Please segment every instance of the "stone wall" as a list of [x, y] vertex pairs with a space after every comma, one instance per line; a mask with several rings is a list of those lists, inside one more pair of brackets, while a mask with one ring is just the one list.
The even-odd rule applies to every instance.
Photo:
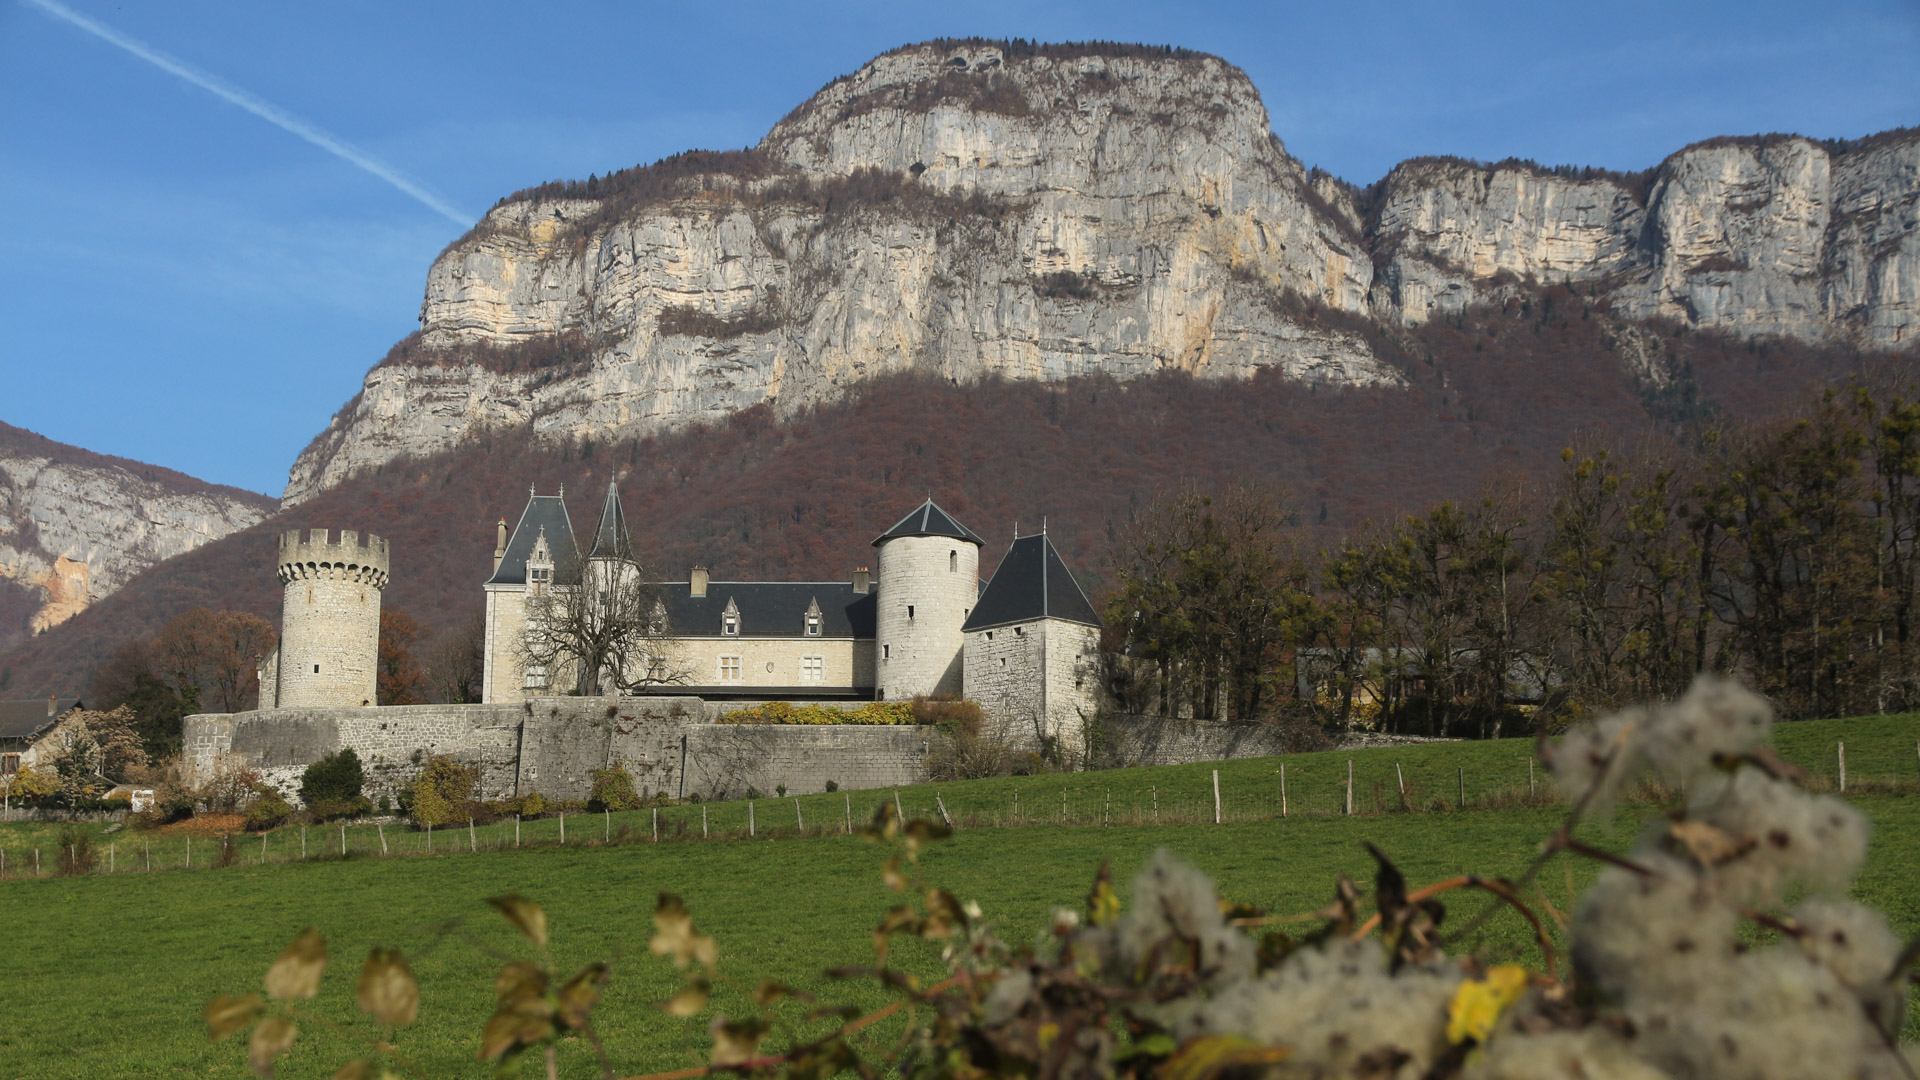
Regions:
[[900, 537], [883, 543], [879, 552], [879, 590], [876, 613], [878, 645], [877, 686], [884, 700], [905, 700], [919, 694], [958, 694], [962, 688], [961, 658], [965, 637], [960, 629], [978, 596], [978, 546], [968, 541], [946, 537]]
[[1167, 765], [1279, 755], [1288, 751], [1280, 731], [1268, 725], [1137, 715], [1110, 715], [1102, 719], [1100, 727], [1100, 755], [1105, 760], [1130, 765]]
[[385, 540], [370, 535], [363, 546], [356, 531], [342, 530], [337, 541], [330, 541], [328, 530], [314, 528], [306, 538], [296, 529], [279, 538], [279, 576], [284, 586], [282, 620], [273, 704], [281, 708], [356, 706], [375, 701], [381, 592], [388, 579], [389, 553]]
[[308, 764], [349, 746], [363, 760], [368, 798], [395, 798], [429, 757], [443, 755], [479, 769], [483, 799], [500, 799], [537, 791], [553, 798], [585, 798], [590, 790], [593, 771], [618, 761], [627, 767], [642, 795], [738, 797], [750, 787], [769, 793], [783, 785], [792, 793], [820, 792], [830, 780], [849, 790], [921, 782], [929, 732], [914, 727], [741, 725], [712, 723], [719, 712], [737, 705], [717, 706], [697, 698], [542, 698], [520, 703], [276, 710], [188, 716], [183, 722], [185, 760], [193, 778], [205, 779], [225, 767], [258, 769], [266, 782], [293, 796]]

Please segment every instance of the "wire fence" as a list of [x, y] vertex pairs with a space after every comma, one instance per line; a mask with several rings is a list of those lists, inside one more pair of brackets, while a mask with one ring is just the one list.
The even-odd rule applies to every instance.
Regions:
[[[1431, 760], [1399, 762], [1377, 754], [1352, 756], [1319, 754], [1303, 759], [1221, 763], [1221, 767], [1045, 774], [1030, 777], [705, 803], [679, 802], [636, 810], [463, 822], [427, 828], [394, 818], [279, 827], [271, 832], [192, 836], [170, 831], [99, 833], [77, 827], [28, 845], [0, 845], [0, 879], [62, 875], [148, 873], [353, 859], [438, 857], [522, 849], [785, 839], [852, 835], [889, 801], [904, 818], [946, 822], [958, 829], [1229, 824], [1317, 817], [1437, 814], [1558, 805], [1560, 795], [1549, 774], [1529, 757], [1459, 764]], [[1888, 755], [1857, 755], [1850, 774], [1843, 742], [1828, 749], [1829, 766], [1809, 768], [1809, 787], [1860, 794], [1920, 794], [1920, 769], [1902, 768]], [[1675, 794], [1648, 786], [1638, 796], [1657, 801]]]

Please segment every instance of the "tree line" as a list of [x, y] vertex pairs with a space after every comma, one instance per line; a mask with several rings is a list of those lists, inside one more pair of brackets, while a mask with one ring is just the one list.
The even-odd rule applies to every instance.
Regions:
[[1920, 405], [1911, 382], [1828, 389], [1798, 418], [1702, 426], [1686, 437], [1615, 445], [1593, 439], [1567, 448], [1551, 482], [1495, 481], [1473, 499], [1443, 501], [1424, 511], [1316, 546], [1297, 506], [1282, 494], [1250, 485], [1179, 493], [1136, 514], [1114, 543], [1114, 583], [1105, 600], [1108, 683], [1121, 710], [1244, 720], [1297, 719], [1344, 731], [1365, 725], [1413, 735], [1488, 737], [1552, 729], [1573, 718], [1681, 692], [1698, 671], [1734, 674], [1769, 696], [1789, 717], [1830, 716], [1920, 708], [1920, 647], [1915, 643], [1916, 532], [1920, 530]]

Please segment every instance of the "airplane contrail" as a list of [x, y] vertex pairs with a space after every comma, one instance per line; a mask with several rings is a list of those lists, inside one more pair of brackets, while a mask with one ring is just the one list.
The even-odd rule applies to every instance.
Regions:
[[459, 225], [468, 226], [475, 220], [472, 215], [464, 214], [380, 160], [325, 131], [213, 75], [151, 47], [52, 0], [20, 0], [25, 3], [120, 48], [374, 175]]

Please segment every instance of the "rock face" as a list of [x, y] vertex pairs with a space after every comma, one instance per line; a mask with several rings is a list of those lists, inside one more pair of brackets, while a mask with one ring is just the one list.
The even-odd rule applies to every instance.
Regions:
[[0, 423], [0, 575], [36, 591], [43, 599], [24, 629], [33, 634], [67, 620], [153, 564], [259, 522], [272, 510], [272, 500], [257, 494], [206, 484], [174, 472], [92, 454]]
[[1171, 369], [1219, 379], [1271, 368], [1293, 377], [1349, 384], [1394, 384], [1401, 376], [1369, 343], [1378, 333], [1538, 283], [1588, 283], [1628, 319], [1670, 318], [1732, 332], [1845, 338], [1884, 348], [1911, 342], [1920, 305], [1920, 135], [1900, 131], [1847, 147], [1790, 137], [1715, 141], [1687, 149], [1640, 177], [1442, 160], [1409, 161], [1366, 191], [1305, 170], [1285, 152], [1249, 79], [1214, 56], [1119, 46], [1016, 46], [970, 42], [908, 46], [826, 86], [746, 153], [686, 156], [583, 184], [550, 185], [506, 199], [431, 267], [417, 336], [396, 349], [291, 469], [286, 505], [390, 459], [445, 450], [479, 429], [520, 428], [547, 437], [608, 437], [656, 430], [761, 404], [798, 409], [873, 374], [912, 368], [948, 378], [1058, 379], [1095, 372], [1124, 378]]

